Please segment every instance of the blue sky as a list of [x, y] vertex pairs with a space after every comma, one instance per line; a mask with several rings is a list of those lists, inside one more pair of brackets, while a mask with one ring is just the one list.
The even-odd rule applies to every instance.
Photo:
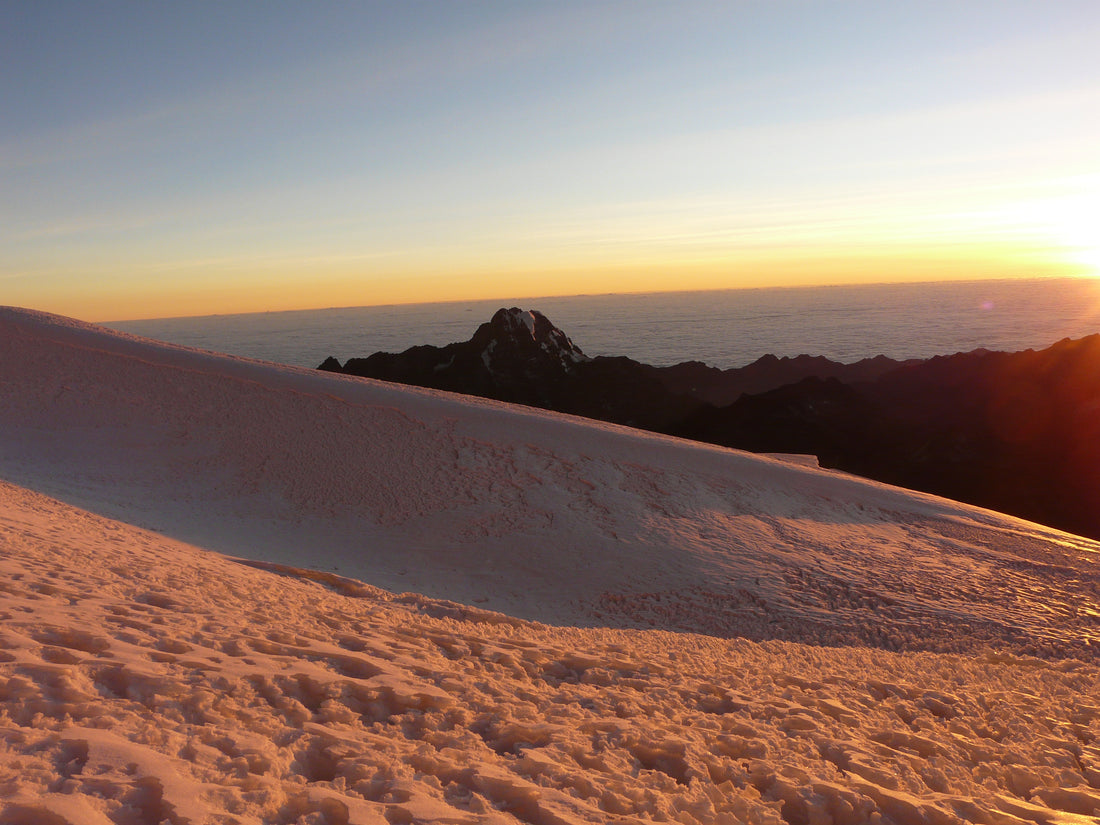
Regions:
[[0, 3], [0, 188], [0, 300], [95, 320], [410, 301], [787, 284], [1094, 273], [1100, 265], [1100, 240], [1087, 214], [1100, 205], [1100, 5], [1094, 2], [761, 2], [732, 2]]

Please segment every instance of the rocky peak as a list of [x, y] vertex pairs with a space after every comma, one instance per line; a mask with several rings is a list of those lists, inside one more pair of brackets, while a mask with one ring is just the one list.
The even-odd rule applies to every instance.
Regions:
[[518, 358], [524, 361], [551, 362], [568, 373], [576, 364], [590, 360], [571, 340], [568, 336], [541, 313], [533, 310], [527, 311], [515, 307], [498, 310], [489, 321], [478, 328], [471, 341], [479, 350], [486, 367], [492, 372], [501, 360], [512, 361]]

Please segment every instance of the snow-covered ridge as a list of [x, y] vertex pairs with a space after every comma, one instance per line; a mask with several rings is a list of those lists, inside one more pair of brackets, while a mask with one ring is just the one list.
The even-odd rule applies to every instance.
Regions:
[[[26, 311], [0, 309], [0, 517], [0, 824], [84, 825], [306, 823], [310, 825], [676, 823], [1081, 825], [1100, 821], [1100, 671], [1096, 657], [1099, 546], [1092, 542], [985, 511], [817, 469], [520, 408], [169, 347]], [[766, 642], [621, 627], [629, 624], [754, 636]], [[491, 608], [552, 621], [606, 626], [560, 627], [518, 620]], [[784, 638], [858, 646], [819, 646], [774, 640]]]
[[2, 478], [95, 511], [233, 555], [337, 572], [391, 590], [416, 592], [552, 623], [645, 627], [767, 638], [961, 650], [992, 644], [1027, 652], [1091, 654], [1098, 637], [1096, 594], [1099, 557], [1096, 543], [986, 511], [818, 469], [509, 405], [225, 357], [136, 339], [26, 310], [0, 310], [0, 449]]

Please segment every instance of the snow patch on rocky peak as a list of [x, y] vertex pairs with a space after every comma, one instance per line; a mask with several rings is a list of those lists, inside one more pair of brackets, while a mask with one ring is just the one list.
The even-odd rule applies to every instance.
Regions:
[[536, 310], [523, 310], [517, 307], [499, 309], [493, 316], [489, 324], [496, 334], [482, 358], [492, 358], [492, 346], [498, 340], [508, 341], [521, 348], [526, 348], [532, 343], [545, 353], [559, 360], [563, 368], [567, 371], [574, 365], [591, 359], [560, 329], [555, 326], [546, 316]]

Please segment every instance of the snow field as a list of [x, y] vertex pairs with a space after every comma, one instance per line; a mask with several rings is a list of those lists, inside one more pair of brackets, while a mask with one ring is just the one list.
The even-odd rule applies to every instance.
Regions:
[[1006, 516], [816, 468], [810, 460], [777, 460], [489, 402], [235, 359], [136, 339], [41, 313], [0, 308], [0, 825], [450, 823], [750, 822], [822, 825], [853, 823], [1100, 823], [1100, 544]]
[[1044, 656], [1094, 656], [1100, 641], [1100, 544], [990, 512], [814, 468], [501, 404], [219, 356], [136, 339], [50, 315], [0, 309], [0, 478], [103, 514], [227, 554], [337, 573], [395, 591], [412, 591], [550, 623], [663, 629], [752, 638], [964, 652], [991, 645]]
[[278, 575], [83, 511], [5, 483], [0, 486], [0, 821], [7, 823], [406, 823], [755, 822], [768, 823], [1086, 823], [1100, 816], [1100, 676], [1096, 663], [1023, 657], [992, 650], [967, 656], [734, 640], [665, 632], [551, 627], [411, 594], [395, 595], [327, 574]]

